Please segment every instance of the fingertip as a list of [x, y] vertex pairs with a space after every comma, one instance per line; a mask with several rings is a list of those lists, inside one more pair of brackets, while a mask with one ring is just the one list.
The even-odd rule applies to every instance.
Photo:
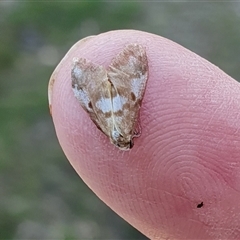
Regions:
[[[49, 85], [49, 102], [51, 106], [54, 124], [59, 141], [67, 157], [78, 173], [96, 194], [120, 215], [136, 227], [140, 229], [147, 226], [144, 230], [150, 238], [157, 232], [161, 235], [161, 230], [156, 230], [160, 223], [165, 227], [164, 231], [169, 232], [174, 236], [174, 222], [187, 228], [181, 219], [185, 219], [193, 235], [196, 225], [200, 226], [199, 233], [204, 235], [208, 229], [205, 224], [200, 221], [194, 211], [188, 208], [190, 203], [198, 201], [202, 196], [198, 189], [211, 189], [210, 185], [206, 179], [210, 179], [214, 172], [206, 176], [199, 169], [199, 165], [204, 166], [214, 164], [215, 160], [213, 158], [203, 163], [199, 153], [205, 156], [211, 145], [211, 156], [218, 157], [222, 149], [220, 144], [225, 137], [223, 131], [216, 136], [213, 128], [226, 129], [230, 126], [222, 118], [231, 113], [231, 119], [240, 120], [238, 115], [239, 107], [235, 104], [233, 112], [229, 113], [228, 108], [228, 97], [223, 86], [228, 86], [227, 91], [232, 96], [239, 96], [239, 85], [228, 76], [212, 64], [174, 42], [152, 34], [136, 31], [127, 31], [114, 31], [95, 36], [74, 45], [66, 55], [53, 73]], [[87, 114], [74, 97], [71, 87], [71, 65], [74, 57], [82, 57], [106, 67], [121, 49], [129, 43], [137, 43], [146, 47], [149, 69], [149, 78], [140, 114], [142, 134], [134, 143], [134, 147], [128, 152], [121, 151], [111, 144], [106, 136], [98, 130]], [[185, 184], [181, 177], [184, 172], [190, 181]], [[179, 205], [188, 211], [179, 211]], [[178, 216], [176, 222], [169, 216]], [[214, 126], [214, 122], [219, 123], [220, 118], [221, 124]], [[217, 163], [222, 163], [222, 159], [217, 159]], [[211, 135], [215, 142], [211, 143]], [[206, 199], [210, 196], [205, 196], [204, 207]], [[192, 170], [186, 173], [186, 169]], [[192, 221], [188, 221], [189, 215]]]

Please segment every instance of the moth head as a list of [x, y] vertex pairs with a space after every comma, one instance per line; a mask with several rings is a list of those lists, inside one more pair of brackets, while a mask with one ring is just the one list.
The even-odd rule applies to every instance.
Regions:
[[115, 129], [114, 129], [111, 134], [111, 138], [110, 139], [113, 144], [122, 150], [128, 150], [132, 148], [134, 144], [132, 138], [132, 136], [130, 135], [124, 136]]

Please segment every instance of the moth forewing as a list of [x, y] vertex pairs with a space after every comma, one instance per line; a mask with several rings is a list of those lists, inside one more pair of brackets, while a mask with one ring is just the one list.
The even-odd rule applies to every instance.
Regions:
[[[94, 97], [96, 89], [100, 85], [104, 82], [108, 82], [106, 70], [101, 66], [97, 66], [95, 65], [91, 62], [85, 59], [81, 58], [74, 58], [74, 63], [71, 74], [72, 83], [72, 87], [74, 92], [75, 97], [78, 99], [82, 107], [87, 111], [93, 111], [92, 107], [90, 103], [92, 102], [92, 97]], [[101, 79], [99, 80], [101, 81], [94, 81], [92, 80], [97, 78]]]
[[109, 134], [108, 128], [112, 125], [106, 115], [111, 115], [112, 109], [110, 98], [110, 83], [108, 79], [106, 70], [102, 66], [98, 66], [87, 60], [82, 58], [74, 58], [74, 64], [72, 70], [71, 76], [72, 80], [72, 86], [75, 96], [79, 101], [84, 110], [88, 113], [93, 122], [97, 125], [97, 127], [101, 130], [107, 135]]
[[133, 145], [133, 138], [138, 136], [135, 129], [138, 119], [139, 111], [146, 86], [148, 75], [148, 66], [146, 52], [144, 48], [137, 44], [130, 44], [112, 60], [112, 62], [107, 70], [100, 66], [96, 65], [85, 59], [75, 59], [72, 71], [72, 85], [75, 96], [79, 101], [84, 110], [88, 112], [92, 120], [110, 139], [112, 143], [122, 150], [129, 150]]
[[113, 111], [114, 116], [117, 128], [122, 135], [127, 139], [135, 137], [138, 137], [140, 133], [135, 131], [136, 126], [138, 121], [139, 111], [145, 90], [148, 77], [148, 65], [146, 53], [145, 49], [141, 46], [136, 44], [131, 44], [126, 47], [112, 62], [108, 69], [108, 75], [109, 79], [112, 83], [116, 90], [120, 102], [122, 102], [122, 107], [120, 111], [119, 110]]

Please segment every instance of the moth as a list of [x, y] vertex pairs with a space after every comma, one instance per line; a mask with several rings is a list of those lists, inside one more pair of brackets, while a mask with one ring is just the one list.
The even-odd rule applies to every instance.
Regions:
[[75, 96], [78, 100], [83, 108], [89, 115], [91, 119], [95, 124], [105, 135], [109, 137], [110, 141], [121, 150], [129, 150], [134, 146], [133, 138], [140, 136], [140, 132], [137, 129], [139, 113], [147, 82], [148, 76], [148, 62], [146, 52], [144, 47], [138, 44], [129, 44], [112, 60], [110, 65], [106, 68], [83, 58], [74, 58], [71, 72], [72, 88]]

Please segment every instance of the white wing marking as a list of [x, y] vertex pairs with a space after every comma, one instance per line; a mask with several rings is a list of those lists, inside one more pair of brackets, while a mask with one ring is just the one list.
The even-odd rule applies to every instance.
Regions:
[[123, 96], [119, 96], [118, 93], [115, 97], [114, 96], [112, 100], [113, 108], [113, 112], [116, 112], [120, 110], [123, 110], [123, 106], [126, 102], [127, 104], [128, 99]]
[[104, 113], [112, 112], [112, 106], [111, 99], [109, 98], [105, 98], [101, 97], [96, 103], [96, 107]]

